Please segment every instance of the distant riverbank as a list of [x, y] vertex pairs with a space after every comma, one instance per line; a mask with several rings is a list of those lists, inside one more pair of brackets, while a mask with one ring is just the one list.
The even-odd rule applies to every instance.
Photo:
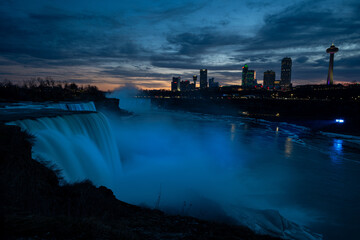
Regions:
[[[360, 120], [360, 101], [342, 101], [308, 100], [263, 99], [201, 99], [167, 98], [151, 98], [152, 104], [162, 108], [169, 109], [203, 113], [229, 115], [254, 118], [267, 120], [275, 122], [286, 122], [308, 127], [316, 131], [322, 131], [354, 135], [360, 135], [360, 127], [358, 123]], [[343, 119], [344, 123], [337, 123], [335, 119]]]

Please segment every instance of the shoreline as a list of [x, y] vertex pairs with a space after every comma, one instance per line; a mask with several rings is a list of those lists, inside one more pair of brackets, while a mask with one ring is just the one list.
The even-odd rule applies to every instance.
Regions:
[[[161, 98], [151, 98], [151, 104], [161, 108], [167, 109], [218, 115], [229, 115], [255, 119], [261, 119], [273, 122], [284, 122], [309, 128], [314, 131], [318, 131], [357, 136], [360, 136], [360, 107], [360, 103], [354, 102], [353, 106], [349, 106], [342, 108], [342, 103], [337, 102], [334, 107], [331, 102], [309, 102], [300, 108], [299, 103], [294, 101], [286, 101], [253, 99], [221, 100], [197, 99]], [[335, 123], [337, 118], [345, 119], [343, 123]]]

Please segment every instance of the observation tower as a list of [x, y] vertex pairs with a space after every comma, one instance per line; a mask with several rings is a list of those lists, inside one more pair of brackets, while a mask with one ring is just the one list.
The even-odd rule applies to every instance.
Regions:
[[333, 85], [333, 69], [334, 59], [334, 55], [339, 49], [333, 44], [325, 51], [330, 54], [330, 58], [328, 74], [327, 81], [327, 85]]

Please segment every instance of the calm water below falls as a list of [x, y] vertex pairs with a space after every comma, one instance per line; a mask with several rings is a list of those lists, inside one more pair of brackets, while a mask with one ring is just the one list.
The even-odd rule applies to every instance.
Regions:
[[[258, 121], [228, 116], [219, 116], [160, 110], [140, 111], [135, 108], [136, 116], [120, 119], [110, 118], [110, 122], [113, 127], [123, 165], [123, 172], [118, 181], [117, 195], [120, 199], [137, 204], [156, 206], [166, 210], [172, 205], [173, 212], [197, 216], [211, 217], [208, 212], [198, 206], [205, 206], [214, 210], [219, 205], [226, 214], [256, 229], [256, 225], [251, 218], [260, 218], [255, 209], [265, 210], [270, 209], [277, 211], [288, 220], [306, 226], [313, 232], [322, 234], [324, 239], [359, 239], [358, 227], [360, 223], [360, 187], [360, 138], [316, 133], [306, 128], [284, 123], [273, 123], [265, 121]], [[249, 208], [253, 211], [244, 215], [244, 210], [239, 210]]]

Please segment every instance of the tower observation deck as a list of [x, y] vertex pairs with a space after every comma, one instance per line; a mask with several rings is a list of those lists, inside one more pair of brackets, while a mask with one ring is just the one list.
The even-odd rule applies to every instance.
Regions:
[[330, 54], [329, 68], [328, 73], [327, 81], [327, 85], [333, 85], [333, 69], [334, 59], [334, 55], [339, 49], [333, 44], [325, 51]]

